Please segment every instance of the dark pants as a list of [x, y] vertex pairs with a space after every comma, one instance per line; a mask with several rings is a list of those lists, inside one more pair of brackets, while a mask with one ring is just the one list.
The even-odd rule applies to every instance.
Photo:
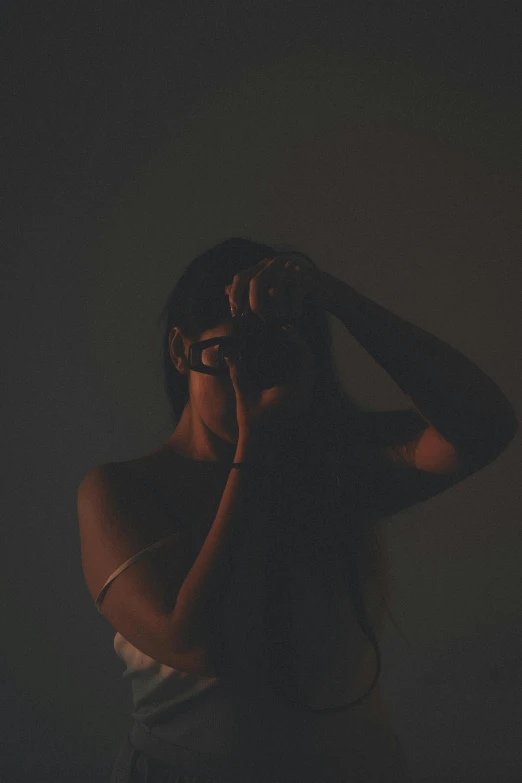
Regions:
[[211, 778], [189, 772], [180, 767], [154, 758], [132, 746], [128, 734], [121, 745], [113, 767], [109, 783], [210, 783]]
[[[242, 773], [233, 773], [229, 764], [166, 741], [155, 735], [144, 725], [134, 722], [119, 749], [112, 771], [109, 783], [235, 783], [239, 781], [243, 783], [244, 777]], [[248, 769], [246, 779], [255, 777]]]

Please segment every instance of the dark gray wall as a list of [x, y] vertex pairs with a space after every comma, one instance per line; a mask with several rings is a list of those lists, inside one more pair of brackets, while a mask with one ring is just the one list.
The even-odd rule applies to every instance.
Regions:
[[[161, 442], [171, 431], [161, 387], [157, 317], [171, 286], [193, 255], [231, 234], [298, 245], [324, 268], [384, 306], [454, 345], [494, 378], [520, 412], [521, 169], [520, 150], [520, 65], [515, 11], [483, 4], [468, 14], [452, 5], [383, 7], [352, 4], [342, 15], [333, 4], [307, 8], [276, 3], [201, 5], [125, 2], [5, 5], [2, 13], [4, 114], [3, 300], [4, 440], [5, 623], [1, 764], [9, 781], [105, 780], [129, 722], [130, 688], [121, 679], [122, 663], [112, 651], [113, 630], [97, 612], [82, 580], [75, 494], [82, 476], [92, 465], [135, 457]], [[384, 689], [417, 782], [519, 780], [521, 721], [515, 695], [520, 686], [520, 438], [493, 464], [450, 491], [381, 524], [395, 583], [394, 611], [409, 645], [389, 626], [382, 641]], [[336, 352], [345, 386], [362, 401], [382, 409], [408, 406], [403, 394], [333, 317]]]

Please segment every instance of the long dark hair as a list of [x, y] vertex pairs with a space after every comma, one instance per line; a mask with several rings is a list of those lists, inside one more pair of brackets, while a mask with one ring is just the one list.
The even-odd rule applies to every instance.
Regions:
[[[381, 658], [378, 641], [367, 617], [362, 596], [357, 561], [361, 532], [353, 522], [340, 519], [348, 508], [340, 490], [336, 508], [327, 498], [327, 489], [332, 487], [332, 474], [326, 452], [342, 448], [338, 433], [349, 433], [353, 446], [364, 434], [364, 415], [369, 410], [347, 394], [340, 381], [332, 354], [332, 336], [327, 314], [306, 298], [299, 329], [314, 352], [317, 370], [313, 401], [303, 423], [288, 430], [277, 456], [278, 470], [274, 472], [279, 516], [292, 516], [306, 488], [307, 512], [315, 505], [317, 514], [323, 520], [321, 530], [309, 528], [309, 545], [314, 550], [316, 558], [325, 542], [325, 515], [330, 520], [330, 541], [344, 541], [343, 558], [350, 595], [362, 630], [372, 644], [376, 655], [376, 674], [368, 690], [356, 700], [345, 705], [315, 709], [295, 698], [296, 684], [291, 648], [287, 642], [288, 624], [268, 617], [270, 600], [275, 604], [288, 589], [284, 556], [291, 556], [290, 535], [285, 539], [282, 532], [271, 549], [266, 574], [265, 631], [268, 644], [273, 654], [274, 683], [282, 700], [296, 708], [323, 713], [339, 712], [356, 706], [374, 690], [380, 676]], [[225, 289], [236, 273], [280, 252], [283, 246], [264, 244], [240, 237], [231, 237], [206, 250], [191, 261], [176, 283], [161, 313], [158, 323], [165, 317], [162, 345], [164, 384], [174, 426], [178, 423], [189, 397], [188, 377], [177, 372], [172, 362], [169, 349], [169, 334], [176, 325], [188, 339], [196, 339], [200, 334], [230, 318], [229, 302]], [[325, 559], [324, 575], [330, 580], [330, 570]], [[316, 262], [299, 251], [314, 267]], [[278, 524], [273, 528], [283, 532], [284, 525]], [[224, 669], [226, 663], [221, 659], [218, 668]], [[328, 507], [331, 513], [324, 515]]]

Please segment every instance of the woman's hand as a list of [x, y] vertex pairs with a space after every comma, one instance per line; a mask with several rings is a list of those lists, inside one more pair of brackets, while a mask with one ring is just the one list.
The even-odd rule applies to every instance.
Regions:
[[242, 363], [233, 355], [225, 356], [236, 397], [236, 415], [240, 437], [248, 436], [261, 430], [269, 431], [284, 426], [286, 422], [299, 417], [309, 408], [312, 402], [315, 379], [315, 356], [306, 341], [292, 328], [286, 336], [287, 341], [292, 344], [297, 360], [298, 371], [288, 381], [266, 388], [260, 388], [251, 382], [242, 367]]
[[295, 321], [301, 316], [304, 298], [308, 295], [313, 296], [316, 270], [305, 261], [300, 262], [299, 253], [284, 253], [269, 259], [264, 259], [257, 264], [238, 273], [234, 276], [232, 284], [226, 286], [225, 291], [229, 297], [232, 316], [247, 314], [250, 311], [266, 322], [282, 320]]
[[234, 276], [232, 284], [224, 288], [230, 299], [231, 311], [234, 316], [252, 312], [264, 321], [271, 322], [281, 321], [287, 324], [285, 338], [292, 345], [298, 371], [291, 378], [274, 386], [262, 389], [251, 383], [242, 369], [242, 364], [232, 356], [227, 360], [236, 395], [238, 424], [240, 432], [247, 433], [260, 429], [271, 429], [301, 415], [311, 404], [315, 380], [315, 358], [311, 349], [297, 327], [291, 324], [301, 317], [304, 299], [309, 295], [314, 297], [315, 268], [310, 266], [306, 260], [299, 263], [301, 257], [296, 253], [284, 253], [269, 259], [264, 259], [257, 264], [240, 272]]

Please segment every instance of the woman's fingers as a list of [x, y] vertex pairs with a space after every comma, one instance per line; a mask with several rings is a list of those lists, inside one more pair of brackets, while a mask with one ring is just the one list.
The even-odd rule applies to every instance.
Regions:
[[296, 319], [301, 315], [303, 302], [306, 292], [303, 282], [301, 269], [297, 258], [289, 258], [283, 254], [270, 259], [264, 259], [254, 266], [235, 274], [232, 283], [224, 289], [229, 297], [232, 315], [237, 317], [250, 311], [266, 321], [275, 320], [285, 317]]
[[245, 313], [250, 309], [250, 285], [252, 277], [256, 275], [270, 260], [264, 258], [261, 262], [240, 272], [235, 275], [231, 284], [224, 289], [229, 297], [230, 306], [233, 317], [240, 316]]
[[285, 293], [287, 274], [284, 264], [276, 263], [276, 259], [272, 259], [250, 280], [249, 297], [250, 310], [261, 318], [266, 321], [276, 320], [284, 314], [285, 308]]

